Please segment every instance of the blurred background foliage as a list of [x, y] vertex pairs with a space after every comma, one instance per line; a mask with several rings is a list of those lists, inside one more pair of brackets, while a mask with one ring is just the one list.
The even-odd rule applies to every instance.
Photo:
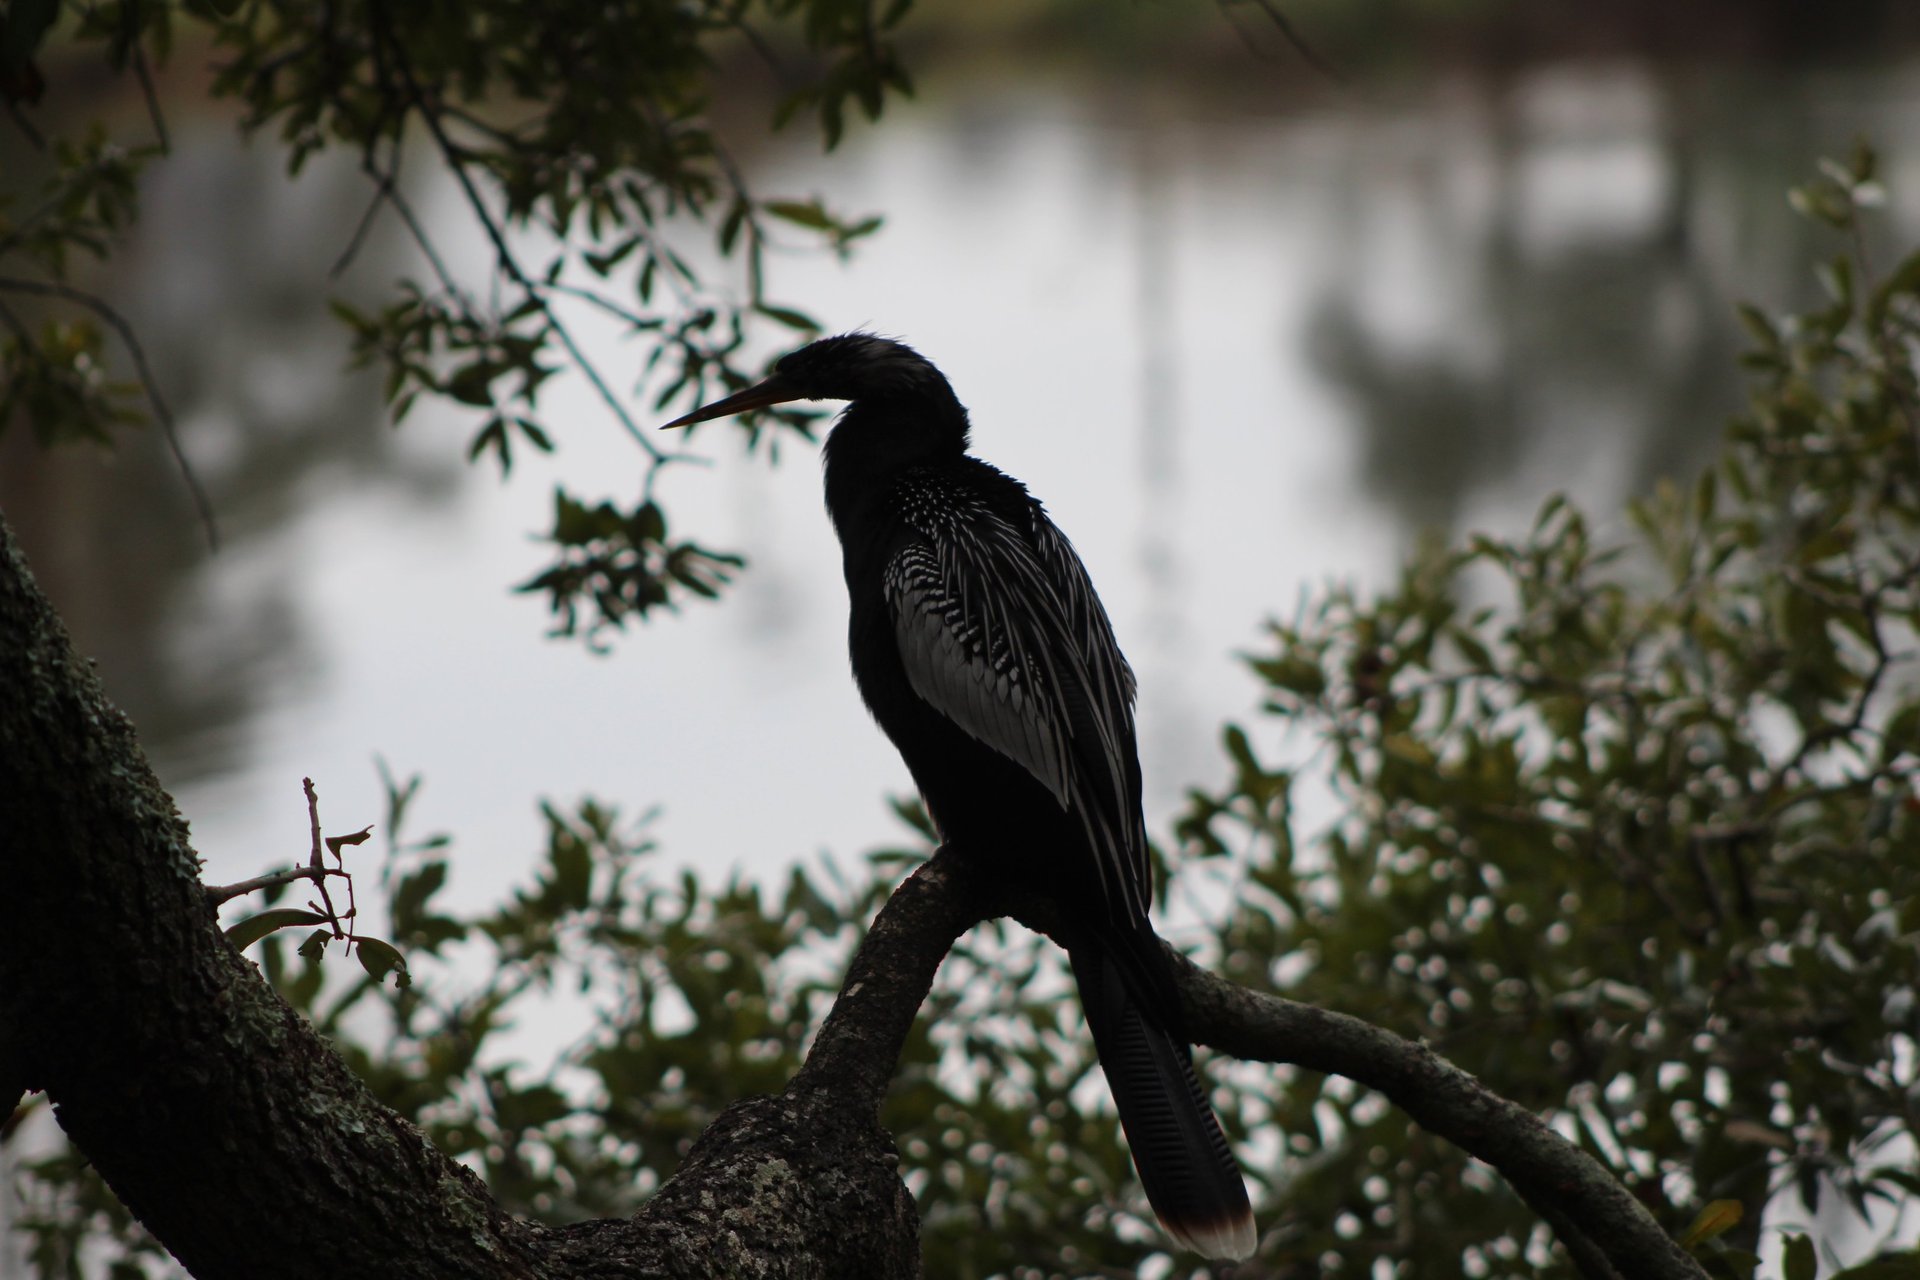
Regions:
[[[1250, 660], [1268, 711], [1222, 734], [1228, 783], [1194, 791], [1169, 843], [1168, 897], [1213, 901], [1220, 922], [1202, 957], [1233, 977], [1419, 1036], [1607, 1161], [1676, 1235], [1712, 1201], [1735, 1201], [1743, 1215], [1699, 1247], [1716, 1273], [1813, 1279], [1878, 1255], [1876, 1275], [1910, 1275], [1915, 1164], [1915, 768], [1920, 701], [1910, 668], [1920, 567], [1915, 261], [1876, 241], [1870, 215], [1886, 194], [1864, 150], [1796, 193], [1800, 211], [1827, 230], [1819, 302], [1792, 315], [1743, 310], [1752, 401], [1699, 481], [1661, 486], [1633, 507], [1633, 536], [1609, 539], [1570, 501], [1551, 500], [1525, 535], [1432, 543], [1389, 591], [1321, 591]], [[768, 284], [768, 250], [789, 238], [843, 253], [880, 225], [803, 198], [750, 191], [706, 117], [716, 63], [775, 59], [756, 109], [815, 120], [828, 144], [908, 85], [903, 68], [963, 28], [997, 27], [1061, 58], [1099, 55], [1156, 75], [1288, 51], [1264, 6], [1099, 5], [984, 5], [936, 11], [828, 0], [694, 6], [13, 4], [0, 43], [0, 97], [37, 163], [10, 169], [0, 231], [0, 426], [50, 441], [111, 439], [162, 404], [82, 264], [109, 256], [137, 214], [138, 177], [170, 147], [159, 109], [123, 129], [39, 138], [30, 111], [46, 80], [104, 64], [148, 85], [156, 61], [184, 43], [212, 44], [223, 67], [210, 88], [284, 143], [289, 164], [344, 147], [370, 177], [368, 215], [401, 224], [429, 268], [391, 295], [342, 299], [338, 311], [396, 418], [424, 395], [472, 411], [468, 455], [510, 470], [518, 450], [554, 447], [540, 392], [556, 369], [596, 382], [607, 417], [639, 440], [649, 477], [669, 465], [568, 335], [572, 306], [617, 316], [654, 370], [652, 404], [739, 384], [750, 334], [805, 336], [813, 322]], [[871, 912], [928, 836], [910, 805], [911, 848], [795, 869], [779, 884], [671, 873], [641, 821], [593, 801], [543, 808], [546, 845], [528, 881], [485, 909], [449, 906], [451, 839], [408, 835], [414, 782], [389, 782], [384, 931], [408, 956], [411, 986], [386, 985], [271, 936], [257, 946], [263, 968], [389, 1102], [478, 1168], [510, 1208], [554, 1221], [627, 1211], [657, 1185], [720, 1106], [785, 1082]], [[991, 924], [956, 949], [904, 1058], [890, 1107], [933, 1276], [1201, 1273], [1162, 1250], [1111, 1122], [1055, 955], [1015, 930]], [[1242, 1275], [1495, 1277], [1567, 1274], [1544, 1231], [1498, 1181], [1344, 1081], [1214, 1062], [1217, 1096], [1260, 1192], [1263, 1250]], [[1344, 74], [1437, 55], [1501, 68], [1527, 56], [1680, 43], [1711, 29], [1761, 59], [1912, 35], [1912, 10], [1896, 3], [1613, 6], [1574, 19], [1508, 3], [1291, 4], [1279, 12]], [[546, 591], [561, 628], [589, 638], [725, 581], [733, 555], [673, 539], [649, 485], [626, 509], [558, 494]], [[162, 1275], [169, 1264], [71, 1150], [20, 1159], [14, 1226], [41, 1276]], [[398, 177], [408, 149], [451, 173], [497, 267], [484, 290], [444, 272]], [[589, 1027], [555, 1055], [511, 1041], [515, 1023], [563, 1000], [589, 1009]], [[731, 274], [717, 282], [674, 246], [693, 226]], [[1298, 816], [1332, 800], [1330, 825]]]
[[[1270, 764], [1237, 726], [1226, 730], [1236, 781], [1222, 793], [1197, 793], [1178, 830], [1183, 849], [1234, 859], [1245, 873], [1219, 944], [1229, 976], [1420, 1036], [1505, 1096], [1553, 1116], [1563, 1132], [1611, 1167], [1676, 1235], [1711, 1201], [1733, 1200], [1744, 1216], [1713, 1241], [1712, 1270], [1741, 1277], [1810, 1225], [1829, 1259], [1889, 1244], [1879, 1275], [1916, 1274], [1908, 1209], [1915, 1189], [1920, 957], [1920, 682], [1913, 667], [1920, 612], [1920, 253], [1873, 268], [1866, 213], [1886, 200], [1865, 148], [1792, 194], [1796, 207], [1834, 231], [1822, 306], [1784, 317], [1745, 307], [1752, 404], [1728, 429], [1721, 458], [1689, 485], [1665, 483], [1631, 507], [1632, 539], [1604, 544], [1564, 498], [1550, 498], [1526, 536], [1431, 546], [1409, 563], [1398, 590], [1367, 597], [1336, 589], [1312, 601], [1250, 661], [1291, 734], [1314, 748], [1307, 772], [1332, 786], [1344, 815], [1324, 837], [1300, 844], [1292, 813], [1298, 766]], [[1271, 1124], [1288, 1137], [1276, 1237], [1353, 1275], [1386, 1258], [1421, 1276], [1536, 1275], [1543, 1228], [1471, 1163], [1423, 1138], [1386, 1106], [1337, 1080], [1299, 1077], [1275, 1096], [1242, 1095], [1250, 1132]]]

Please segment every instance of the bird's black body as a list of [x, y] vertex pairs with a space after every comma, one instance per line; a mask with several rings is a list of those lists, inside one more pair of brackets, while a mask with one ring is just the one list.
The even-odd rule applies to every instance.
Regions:
[[1149, 922], [1150, 881], [1133, 719], [1134, 681], [1078, 555], [1022, 484], [966, 453], [969, 420], [943, 375], [909, 347], [870, 335], [852, 334], [820, 341], [781, 359], [767, 383], [690, 415], [684, 422], [798, 398], [850, 399], [825, 448], [826, 501], [842, 546], [851, 608], [849, 638], [853, 672], [866, 704], [901, 753], [945, 842], [1045, 893], [1057, 903], [1085, 1012], [1149, 1198], [1170, 1234], [1211, 1257], [1249, 1254], [1255, 1237], [1243, 1181], [1193, 1071], [1169, 963]]

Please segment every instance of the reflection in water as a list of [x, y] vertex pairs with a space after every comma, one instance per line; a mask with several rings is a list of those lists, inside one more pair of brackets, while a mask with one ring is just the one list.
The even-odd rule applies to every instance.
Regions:
[[[300, 582], [285, 575], [290, 552], [278, 541], [298, 511], [338, 486], [391, 485], [420, 500], [448, 489], [458, 470], [455, 457], [423, 462], [393, 449], [374, 374], [344, 372], [347, 355], [342, 327], [324, 310], [328, 268], [365, 201], [364, 181], [353, 164], [316, 164], [290, 184], [274, 148], [244, 149], [224, 122], [210, 122], [176, 137], [174, 154], [150, 170], [136, 236], [110, 267], [86, 283], [123, 311], [139, 335], [218, 520], [223, 552], [214, 559], [157, 427], [127, 432], [109, 456], [76, 449], [41, 452], [22, 431], [0, 441], [0, 506], [22, 540], [36, 574], [112, 693], [138, 726], [146, 749], [174, 788], [239, 766], [248, 726], [268, 702], [295, 702], [314, 695], [314, 639], [299, 608]], [[376, 235], [365, 251], [370, 283], [395, 272], [394, 239]]]
[[[1364, 184], [1327, 246], [1339, 265], [1315, 304], [1312, 346], [1320, 372], [1348, 399], [1362, 440], [1360, 479], [1374, 497], [1410, 524], [1455, 528], [1471, 515], [1475, 497], [1511, 488], [1522, 503], [1564, 484], [1596, 504], [1644, 490], [1659, 475], [1685, 474], [1706, 460], [1725, 418], [1744, 401], [1730, 303], [1746, 297], [1774, 307], [1804, 295], [1811, 229], [1785, 207], [1784, 188], [1807, 175], [1813, 157], [1843, 148], [1851, 130], [1829, 126], [1801, 85], [1727, 82], [1668, 85], [1626, 69], [1605, 75], [1559, 74], [1512, 87], [1476, 128], [1449, 124], [1415, 130], [1374, 182]], [[1899, 151], [1913, 135], [1892, 79], [1884, 97], [1863, 94], [1855, 124]], [[1409, 288], [1445, 310], [1409, 318]]]
[[1178, 304], [1176, 224], [1172, 187], [1178, 170], [1165, 153], [1165, 140], [1143, 129], [1130, 141], [1131, 199], [1136, 209], [1132, 247], [1137, 290], [1132, 308], [1140, 357], [1136, 375], [1137, 401], [1138, 503], [1145, 516], [1138, 522], [1136, 562], [1148, 602], [1130, 660], [1137, 669], [1153, 668], [1158, 676], [1154, 697], [1163, 712], [1147, 725], [1149, 750], [1187, 759], [1203, 748], [1216, 728], [1190, 703], [1182, 674], [1184, 661], [1196, 648], [1183, 588], [1189, 576], [1183, 561], [1183, 507], [1187, 486], [1183, 483], [1177, 331], [1185, 319]]

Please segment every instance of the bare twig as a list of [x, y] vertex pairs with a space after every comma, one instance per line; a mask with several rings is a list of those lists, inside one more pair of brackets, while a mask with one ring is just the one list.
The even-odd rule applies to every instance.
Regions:
[[132, 53], [132, 62], [155, 134], [158, 147], [162, 154], [170, 154], [171, 149], [169, 133], [153, 82], [148, 61], [141, 43], [135, 42]]
[[36, 151], [44, 152], [48, 149], [45, 138], [19, 108], [18, 104], [10, 98], [0, 97], [0, 106], [3, 106], [9, 118]]
[[655, 321], [591, 289], [556, 281], [542, 286], [545, 291], [575, 298], [593, 306], [637, 329], [655, 325]]
[[30, 350], [36, 348], [33, 339], [26, 326], [14, 312], [3, 303], [0, 303], [0, 323], [4, 323], [14, 334], [17, 339]]
[[368, 142], [362, 168], [375, 181], [375, 192], [356, 224], [346, 245], [329, 270], [329, 280], [336, 280], [345, 272], [358, 255], [380, 209], [391, 201], [399, 168], [401, 142], [396, 138], [389, 169], [380, 170], [373, 156], [374, 142]]
[[323, 877], [338, 876], [351, 880], [351, 876], [344, 869], [323, 867], [317, 869], [310, 866], [297, 866], [265, 874], [224, 886], [207, 886], [205, 891], [215, 907], [233, 899], [265, 889], [305, 879], [317, 881]]
[[63, 299], [92, 311], [113, 329], [130, 354], [143, 390], [195, 507], [211, 551], [219, 550], [219, 534], [211, 503], [181, 447], [171, 410], [161, 392], [144, 350], [131, 325], [118, 311], [103, 299], [86, 291], [64, 284], [13, 277], [0, 277], [0, 291]]
[[1271, 0], [1219, 0], [1222, 11], [1230, 14], [1232, 9], [1239, 4], [1248, 4], [1258, 9], [1309, 67], [1318, 72], [1338, 87], [1346, 87], [1349, 82], [1348, 77], [1329, 62], [1302, 36], [1287, 15]]
[[[310, 904], [325, 914], [336, 938], [347, 938], [349, 934], [335, 909], [325, 883], [324, 847], [317, 809], [317, 793], [311, 778], [303, 778], [303, 789], [307, 800], [311, 835], [309, 870], [318, 874], [311, 876], [321, 896], [322, 904]], [[349, 890], [351, 893], [351, 880], [349, 876]]]
[[745, 17], [743, 8], [727, 16], [729, 23], [741, 36], [782, 83], [787, 85], [792, 79], [790, 71], [763, 36]]
[[575, 368], [583, 374], [623, 428], [656, 463], [662, 460], [663, 451], [648, 438], [537, 286], [519, 264], [506, 239], [504, 229], [493, 215], [470, 175], [460, 148], [449, 136], [437, 107], [431, 103], [416, 77], [405, 52], [388, 27], [382, 7], [376, 3], [377, 26], [411, 102], [427, 126], [444, 161], [461, 188], [468, 205], [493, 246], [501, 270], [537, 305], [553, 334], [562, 344]]

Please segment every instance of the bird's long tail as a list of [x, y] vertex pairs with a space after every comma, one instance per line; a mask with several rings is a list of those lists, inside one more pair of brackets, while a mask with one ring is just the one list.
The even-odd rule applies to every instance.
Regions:
[[1127, 980], [1122, 964], [1107, 945], [1090, 941], [1069, 951], [1084, 1011], [1142, 1183], [1164, 1230], [1179, 1244], [1209, 1258], [1239, 1260], [1253, 1253], [1257, 1234], [1242, 1175], [1192, 1066], [1190, 1047], [1153, 1014]]

